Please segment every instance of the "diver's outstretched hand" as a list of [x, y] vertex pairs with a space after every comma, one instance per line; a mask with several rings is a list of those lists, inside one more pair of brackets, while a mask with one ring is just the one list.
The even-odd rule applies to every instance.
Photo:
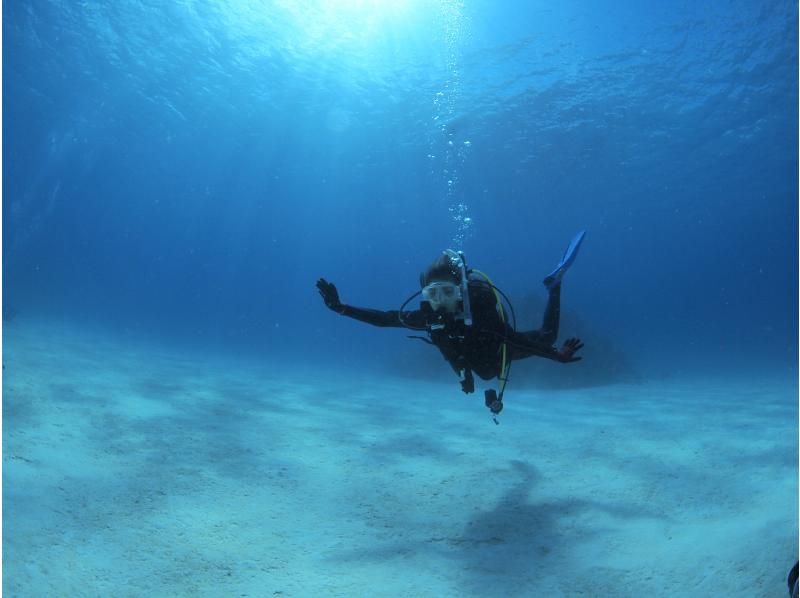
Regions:
[[558, 351], [557, 356], [557, 360], [563, 363], [569, 363], [578, 361], [583, 358], [574, 354], [585, 346], [578, 338], [574, 337], [566, 340]]
[[334, 284], [327, 281], [323, 278], [321, 278], [317, 281], [316, 285], [327, 307], [339, 313], [342, 311], [342, 305], [336, 288]]

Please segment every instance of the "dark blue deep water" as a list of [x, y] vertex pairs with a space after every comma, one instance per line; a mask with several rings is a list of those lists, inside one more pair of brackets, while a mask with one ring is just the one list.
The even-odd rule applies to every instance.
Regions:
[[380, 330], [338, 317], [325, 309], [313, 284], [322, 275], [338, 285], [344, 303], [393, 310], [418, 288], [418, 273], [447, 246], [459, 249], [512, 298], [522, 327], [538, 326], [544, 295], [541, 282], [578, 229], [589, 231], [579, 257], [564, 281], [561, 339], [577, 333], [586, 341], [585, 360], [569, 370], [544, 370], [540, 381], [598, 384], [625, 378], [779, 371], [793, 377], [797, 360], [798, 157], [797, 4], [781, 1], [538, 3], [525, 1], [213, 0], [82, 2], [12, 0], [3, 3], [3, 302], [6, 321], [43, 318], [262, 358], [452, 379], [452, 373], [433, 350], [395, 330]]

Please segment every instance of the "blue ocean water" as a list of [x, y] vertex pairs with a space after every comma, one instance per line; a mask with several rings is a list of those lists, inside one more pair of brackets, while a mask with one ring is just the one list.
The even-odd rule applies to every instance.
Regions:
[[[18, 397], [4, 413], [17, 436], [3, 444], [15, 503], [63, 514], [60, 490], [78, 506], [86, 495], [109, 497], [100, 510], [112, 527], [125, 519], [107, 504], [178, 504], [200, 461], [220, 477], [255, 478], [263, 430], [234, 410], [191, 406], [217, 391], [238, 405], [261, 405], [261, 379], [239, 364], [258, 362], [269, 373], [285, 366], [285, 388], [310, 413], [317, 407], [333, 422], [357, 412], [367, 433], [392, 435], [424, 410], [400, 410], [404, 396], [425, 396], [418, 382], [440, 382], [460, 397], [459, 381], [435, 349], [406, 338], [406, 330], [370, 327], [326, 310], [314, 285], [321, 276], [336, 284], [343, 302], [363, 308], [396, 309], [419, 288], [419, 273], [446, 248], [458, 249], [510, 297], [521, 329], [538, 328], [546, 295], [542, 282], [578, 230], [588, 231], [579, 255], [563, 282], [560, 340], [577, 335], [585, 344], [582, 362], [565, 366], [536, 358], [515, 363], [509, 389], [598, 391], [586, 424], [579, 399], [564, 400], [552, 417], [536, 412], [536, 438], [567, 460], [509, 465], [495, 512], [457, 519], [478, 529], [475, 551], [437, 528], [430, 543], [461, 553], [477, 596], [486, 594], [481, 557], [502, 539], [517, 548], [550, 551], [514, 537], [519, 516], [532, 525], [554, 513], [544, 536], [557, 545], [563, 519], [578, 530], [584, 502], [531, 508], [521, 496], [573, 470], [558, 441], [575, 433], [576, 453], [588, 464], [608, 453], [599, 435], [622, 434], [614, 498], [630, 495], [625, 476], [641, 467], [655, 509], [687, 504], [703, 516], [709, 503], [742, 520], [727, 500], [752, 490], [739, 484], [730, 454], [746, 455], [736, 467], [753, 467], [774, 492], [774, 510], [760, 509], [776, 536], [797, 522], [785, 509], [796, 495], [796, 442], [780, 424], [795, 428], [798, 358], [798, 5], [788, 1], [538, 2], [527, 0], [125, 0], [111, 1], [16, 0], [3, 3], [2, 215], [4, 355], [20, 358], [4, 372], [4, 394]], [[441, 458], [442, 469], [416, 473], [434, 486], [469, 448], [437, 445], [434, 431], [340, 457], [356, 464], [353, 510], [366, 505], [386, 518], [413, 511], [406, 503], [382, 513], [385, 495], [370, 496], [373, 480], [406, 457], [420, 450]], [[86, 480], [65, 466], [27, 472], [46, 460], [50, 416], [62, 435], [61, 406], [87, 416], [63, 445], [82, 455], [76, 436], [90, 439], [113, 465], [87, 459]], [[37, 579], [61, 580], [36, 564], [38, 517], [33, 508], [16, 519], [11, 568]], [[446, 473], [477, 487], [484, 478], [480, 457], [505, 448], [521, 460], [529, 434], [518, 427], [502, 440], [475, 440], [474, 477]], [[679, 466], [628, 461], [637, 449], [623, 442], [641, 431], [643, 452], [668, 447], [695, 422], [677, 450]], [[105, 478], [123, 452], [156, 461], [122, 490]], [[277, 467], [292, 482], [305, 479], [275, 423]], [[754, 568], [780, 578], [785, 564], [776, 540], [771, 553]], [[78, 515], [52, 528], [73, 530], [60, 546], [72, 546], [90, 526]], [[321, 497], [301, 514], [287, 507], [278, 521], [286, 540]], [[496, 595], [522, 595], [532, 587], [509, 575]], [[385, 381], [373, 397], [349, 394], [363, 379]], [[715, 472], [687, 470], [710, 445]], [[315, 440], [328, 434], [291, 412], [292, 423]], [[79, 343], [60, 332], [44, 333], [53, 322], [89, 335]], [[643, 417], [661, 405], [679, 406], [662, 424]], [[616, 409], [616, 382], [659, 390], [627, 393]], [[160, 561], [140, 567], [146, 582], [163, 573]], [[317, 476], [312, 488], [342, 488], [340, 479]], [[455, 422], [452, 429], [473, 439], [486, 430]], [[3, 587], [41, 591], [20, 575]], [[518, 550], [511, 571], [533, 575]], [[630, 579], [604, 578], [611, 596]], [[224, 497], [249, 509], [233, 484]], [[52, 410], [38, 389], [51, 379]], [[319, 392], [298, 388], [300, 371]], [[94, 552], [101, 557], [120, 543], [115, 539]], [[167, 510], [163, 530], [182, 517]], [[424, 528], [435, 528], [420, 499]], [[602, 505], [600, 518], [625, 511]], [[747, 409], [763, 399], [760, 420]], [[199, 570], [177, 559], [176, 570]], [[330, 595], [362, 595], [340, 588]]]
[[565, 282], [563, 334], [570, 335], [570, 313], [579, 318], [588, 356], [600, 336], [643, 374], [691, 370], [794, 367], [797, 356], [797, 6], [790, 2], [670, 2], [657, 5], [563, 3], [557, 9], [524, 2], [397, 1], [251, 2], [8, 2], [3, 5], [3, 196], [4, 304], [20, 314], [51, 313], [182, 338], [313, 360], [390, 364], [397, 352], [409, 350], [402, 336], [342, 323], [323, 308], [313, 284], [320, 275], [336, 283], [345, 303], [392, 310], [417, 289], [418, 274], [443, 248], [456, 247], [516, 301], [544, 293], [541, 282], [576, 231], [589, 230], [580, 258]]

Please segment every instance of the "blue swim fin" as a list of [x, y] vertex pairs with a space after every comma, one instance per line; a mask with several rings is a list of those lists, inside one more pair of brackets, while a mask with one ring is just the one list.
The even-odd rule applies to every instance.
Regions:
[[559, 285], [564, 274], [574, 262], [581, 244], [585, 236], [586, 230], [579, 232], [571, 241], [561, 260], [554, 270], [542, 281], [549, 290]]

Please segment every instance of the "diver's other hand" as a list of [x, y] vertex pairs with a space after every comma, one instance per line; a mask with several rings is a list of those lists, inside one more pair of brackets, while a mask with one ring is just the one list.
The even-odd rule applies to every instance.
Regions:
[[337, 312], [341, 313], [342, 309], [342, 305], [339, 298], [338, 292], [334, 284], [327, 281], [323, 278], [321, 278], [317, 281], [316, 285], [327, 307]]
[[585, 346], [578, 338], [574, 337], [566, 340], [558, 351], [557, 354], [557, 360], [563, 363], [567, 363], [579, 361], [583, 358], [574, 354]]

